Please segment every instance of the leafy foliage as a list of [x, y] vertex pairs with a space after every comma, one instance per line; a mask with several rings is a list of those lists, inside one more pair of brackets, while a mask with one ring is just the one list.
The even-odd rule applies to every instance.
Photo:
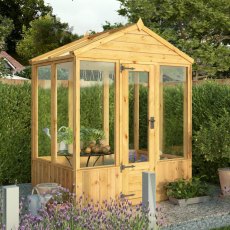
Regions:
[[[4, 17], [0, 14], [0, 53], [5, 47], [5, 43], [6, 37], [10, 34], [13, 29], [13, 23], [11, 19]], [[6, 68], [5, 62], [1, 57], [0, 60], [0, 78], [5, 77], [5, 76], [10, 75], [10, 71]]]
[[57, 141], [58, 143], [63, 142], [65, 142], [67, 144], [72, 144], [73, 142], [73, 130], [69, 127], [63, 126], [59, 128], [57, 134]]
[[117, 23], [111, 24], [110, 22], [106, 21], [105, 20], [105, 24], [102, 26], [104, 31], [118, 28], [122, 27], [124, 25], [121, 23]]
[[214, 182], [218, 182], [217, 168], [230, 167], [229, 153], [230, 149], [229, 140], [229, 136], [230, 128], [229, 130], [230, 98], [230, 85], [222, 85], [215, 83], [211, 82], [207, 82], [207, 83], [193, 87], [193, 105], [192, 103], [193, 111], [193, 174], [199, 176], [206, 175], [207, 181]]
[[191, 178], [193, 179], [188, 180], [180, 179], [176, 181], [168, 183], [165, 187], [166, 187], [167, 192], [167, 196], [179, 199], [185, 199], [202, 196], [208, 195], [208, 186], [198, 178], [196, 177]]
[[71, 42], [77, 36], [72, 35], [71, 31], [67, 23], [61, 23], [58, 18], [49, 14], [34, 20], [30, 22], [30, 27], [28, 30], [24, 25], [23, 30], [23, 39], [17, 43], [17, 50], [18, 54], [22, 56], [26, 60], [39, 55], [47, 52], [67, 43]]
[[145, 25], [157, 33], [183, 51], [195, 59], [194, 70], [197, 77], [206, 75], [205, 76], [219, 77], [229, 73], [230, 54], [230, 50], [227, 45], [230, 41], [229, 31], [230, 25], [229, 13], [230, 9], [230, 2], [226, 0], [221, 1], [217, 0], [203, 1], [205, 0], [196, 0], [192, 1], [188, 0], [178, 0], [174, 1], [170, 0], [117, 0], [122, 4], [118, 11], [120, 15], [128, 17], [129, 22], [136, 23], [139, 17], [141, 17]]
[[13, 25], [13, 21], [12, 20], [8, 18], [3, 16], [0, 13], [0, 52], [1, 50], [1, 49], [5, 48], [5, 43], [6, 37], [10, 34], [14, 27]]
[[[50, 89], [44, 89], [39, 87], [38, 94], [38, 150], [39, 156], [42, 156], [51, 155], [51, 143], [50, 138], [48, 138], [43, 129], [45, 128], [49, 128], [50, 130], [51, 124], [51, 94]], [[67, 126], [69, 124], [62, 124]]]
[[103, 130], [96, 129], [92, 128], [89, 128], [81, 127], [80, 132], [80, 140], [83, 141], [84, 145], [87, 146], [91, 141], [95, 141], [97, 145], [101, 143], [99, 142], [105, 138], [105, 134]]
[[52, 12], [52, 7], [45, 5], [44, 0], [9, 0], [11, 1], [0, 0], [0, 15], [1, 15], [10, 19], [13, 23], [14, 29], [7, 37], [7, 49], [11, 54], [15, 54], [16, 44], [18, 41], [22, 39], [22, 31], [23, 26], [27, 28], [29, 28], [30, 24], [31, 21], [47, 14], [51, 12]]
[[22, 182], [30, 182], [31, 160], [31, 95], [31, 89], [30, 84], [18, 85], [8, 85], [0, 83], [0, 96], [1, 100], [0, 107], [0, 160], [0, 184], [13, 184], [16, 179], [19, 183]]
[[226, 111], [225, 112], [221, 117], [214, 120], [213, 118], [210, 119], [211, 121], [208, 127], [202, 126], [201, 126], [200, 130], [196, 132], [196, 134], [194, 138], [195, 139], [195, 143], [194, 143], [197, 149], [199, 149], [200, 153], [201, 154], [202, 154], [206, 161], [217, 162], [220, 160], [226, 162], [230, 162], [230, 113]]
[[32, 70], [31, 66], [26, 66], [25, 69], [21, 70], [23, 71], [17, 72], [16, 71], [16, 75], [24, 78], [31, 79], [32, 75]]
[[[206, 175], [206, 180], [212, 182], [217, 182], [217, 168], [230, 166], [229, 156], [230, 106], [230, 86], [207, 82], [207, 83], [193, 87], [193, 175], [199, 176]], [[16, 178], [20, 182], [26, 182], [30, 181], [30, 162], [31, 124], [30, 85], [26, 84], [22, 86], [4, 85], [0, 83], [0, 96], [1, 100], [0, 107], [0, 159], [4, 159], [0, 163], [0, 183], [13, 183]], [[103, 130], [102, 109], [102, 90], [99, 85], [91, 88], [86, 87], [81, 89], [81, 123], [82, 127], [100, 130]], [[39, 104], [38, 111], [39, 127], [39, 154], [44, 155], [50, 154], [50, 139], [47, 137], [42, 129], [46, 127], [50, 128], [51, 112], [51, 94], [50, 89], [45, 89], [39, 88], [38, 96]], [[181, 103], [174, 103], [182, 98], [182, 92], [180, 88], [166, 88], [164, 92], [165, 102], [169, 108], [166, 112], [168, 118], [172, 118], [173, 122], [167, 121], [168, 128], [165, 131], [171, 138], [170, 142], [175, 143], [176, 139], [181, 140], [176, 133], [172, 133], [172, 128], [183, 122], [178, 122], [178, 118], [173, 118], [174, 111], [181, 111]], [[64, 87], [58, 87], [58, 129], [62, 126], [68, 126], [68, 89]], [[147, 94], [145, 88], [140, 86], [140, 98], [142, 102], [140, 112], [140, 145], [143, 149], [147, 141], [147, 128], [146, 124], [147, 100]], [[110, 145], [113, 150], [114, 120], [114, 87], [110, 87]], [[128, 114], [133, 117], [133, 111]], [[132, 89], [129, 93], [132, 94]]]

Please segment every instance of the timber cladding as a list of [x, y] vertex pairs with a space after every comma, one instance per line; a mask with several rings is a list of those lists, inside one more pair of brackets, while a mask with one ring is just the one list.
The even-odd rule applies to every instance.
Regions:
[[[32, 59], [33, 71], [33, 92], [32, 96], [33, 100], [32, 107], [33, 112], [32, 121], [32, 185], [45, 182], [56, 182], [76, 193], [75, 195], [101, 202], [111, 198], [116, 199], [121, 193], [134, 203], [140, 203], [142, 196], [142, 171], [151, 171], [156, 173], [157, 187], [157, 201], [166, 199], [164, 184], [180, 178], [191, 178], [191, 107], [192, 67], [193, 59], [144, 26], [140, 19], [136, 24], [115, 30], [103, 32], [95, 35], [91, 35], [39, 56]], [[113, 71], [114, 75], [114, 100], [115, 106], [113, 111], [115, 115], [114, 120], [114, 133], [115, 153], [113, 165], [105, 165], [101, 159], [97, 162], [101, 165], [88, 165], [82, 168], [83, 160], [81, 154], [80, 132], [81, 124], [80, 116], [81, 98], [80, 90], [81, 86], [81, 64], [85, 61], [90, 63], [99, 61], [102, 66], [106, 63], [114, 63]], [[161, 66], [181, 67], [186, 69], [186, 81], [184, 81], [183, 116], [183, 155], [174, 157], [170, 151], [166, 153], [172, 156], [165, 155], [161, 161], [161, 149], [163, 138], [160, 132], [163, 124], [160, 118], [163, 107], [162, 101], [163, 95], [161, 73]], [[57, 133], [57, 122], [58, 118], [57, 109], [57, 64], [71, 62], [73, 66], [71, 70], [73, 78], [61, 85], [68, 88], [68, 111], [71, 115], [68, 120], [68, 126], [73, 127], [74, 139], [71, 153], [73, 153], [69, 162], [63, 157], [58, 156]], [[51, 66], [51, 132], [51, 156], [45, 157], [38, 157], [38, 85], [38, 68], [47, 65]], [[147, 140], [152, 140], [147, 143], [148, 150], [140, 149], [139, 142], [141, 138], [139, 126], [140, 112], [140, 87], [136, 76], [134, 88], [134, 112], [129, 109], [129, 74], [132, 70], [137, 73], [147, 73], [148, 79], [143, 86], [148, 92], [146, 115], [146, 130]], [[103, 82], [102, 112], [103, 118], [102, 125], [106, 142], [109, 143], [109, 104], [109, 80]], [[134, 147], [129, 147], [129, 112], [134, 114]], [[145, 155], [145, 161], [129, 162], [129, 152], [134, 149], [140, 155]], [[151, 128], [148, 124], [151, 117], [154, 123]], [[181, 83], [176, 77], [173, 82]], [[87, 70], [91, 71], [95, 70], [89, 66]], [[43, 87], [47, 86], [45, 80]]]

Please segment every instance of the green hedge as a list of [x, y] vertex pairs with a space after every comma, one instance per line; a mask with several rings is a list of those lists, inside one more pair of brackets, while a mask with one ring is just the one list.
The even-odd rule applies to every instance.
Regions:
[[217, 172], [218, 168], [223, 167], [230, 167], [230, 85], [221, 85], [217, 83], [211, 82], [207, 82], [207, 83], [193, 87], [193, 157], [193, 175], [201, 176], [202, 175], [206, 175], [206, 180], [210, 182], [218, 182], [218, 176]]
[[[5, 85], [0, 83], [0, 96], [1, 100], [0, 107], [0, 184], [14, 183], [15, 179], [19, 182], [30, 182], [31, 127], [31, 89], [29, 84], [19, 85]], [[217, 167], [224, 167], [229, 165], [229, 159], [224, 157], [209, 145], [211, 157], [215, 157], [216, 161], [212, 162], [208, 161], [200, 144], [206, 138], [210, 143], [215, 141], [210, 137], [222, 135], [228, 131], [228, 125], [219, 125], [224, 123], [228, 124], [230, 111], [230, 86], [207, 82], [207, 83], [193, 87], [193, 175], [207, 175], [207, 180], [212, 181], [217, 181]], [[182, 99], [182, 91], [180, 87], [168, 88], [164, 89], [165, 107], [165, 117], [174, 119], [165, 119], [166, 127], [164, 131], [168, 141], [167, 146], [181, 144], [181, 130], [182, 118], [174, 115], [183, 110], [181, 101]], [[100, 85], [94, 87], [81, 89], [81, 125], [87, 127], [102, 129], [102, 89]], [[147, 91], [144, 87], [140, 87], [140, 147], [145, 149], [147, 141]], [[39, 106], [39, 123], [41, 127], [50, 127], [50, 90], [46, 89], [39, 89], [39, 101], [42, 101]], [[67, 89], [62, 87], [58, 89], [58, 126], [67, 125], [68, 121], [67, 104], [68, 106], [68, 96]], [[113, 148], [114, 106], [114, 87], [110, 86], [110, 144]], [[46, 153], [50, 151], [50, 141], [42, 130], [39, 134], [41, 152]], [[129, 115], [131, 120], [133, 119], [133, 91], [130, 87], [130, 111]], [[132, 132], [133, 134], [132, 122], [130, 122], [130, 140], [133, 139]], [[195, 143], [195, 136], [199, 141]], [[224, 129], [220, 133], [219, 129]], [[227, 141], [228, 136], [225, 135]], [[230, 148], [228, 144], [226, 148]]]
[[9, 85], [0, 83], [0, 184], [10, 184], [15, 182], [16, 179], [19, 182], [30, 182], [31, 168], [30, 169], [31, 161], [31, 94], [31, 88], [30, 84], [18, 85]]

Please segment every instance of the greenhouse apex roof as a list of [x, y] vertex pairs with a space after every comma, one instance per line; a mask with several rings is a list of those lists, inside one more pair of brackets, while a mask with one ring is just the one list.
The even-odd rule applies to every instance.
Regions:
[[52, 59], [53, 58], [59, 58], [63, 57], [70, 55], [74, 56], [75, 55], [77, 56], [82, 53], [99, 46], [112, 40], [120, 37], [124, 35], [128, 32], [138, 29], [140, 31], [142, 30], [157, 40], [165, 46], [172, 50], [180, 56], [188, 61], [188, 62], [192, 63], [195, 61], [190, 57], [184, 53], [164, 39], [146, 27], [144, 25], [141, 19], [140, 18], [136, 24], [128, 25], [123, 27], [102, 32], [90, 35], [87, 35], [82, 38], [72, 42], [41, 55], [31, 59], [30, 62], [35, 65], [37, 61], [38, 62]]

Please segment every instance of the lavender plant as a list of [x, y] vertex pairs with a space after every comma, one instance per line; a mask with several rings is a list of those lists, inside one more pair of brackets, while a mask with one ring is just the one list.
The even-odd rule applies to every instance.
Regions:
[[92, 199], [84, 203], [82, 197], [76, 200], [73, 194], [70, 193], [66, 190], [62, 190], [57, 193], [49, 203], [40, 210], [38, 216], [34, 216], [28, 213], [21, 216], [20, 225], [19, 230], [25, 230], [34, 229], [36, 230], [45, 229], [49, 230], [54, 229], [72, 229], [76, 230], [95, 229], [120, 229], [124, 230], [133, 229], [133, 230], [148, 229], [149, 222], [148, 217], [148, 209], [143, 207], [142, 205], [133, 206], [128, 200], [115, 200], [111, 199], [108, 201], [105, 200], [101, 205], [99, 202], [95, 203]]

